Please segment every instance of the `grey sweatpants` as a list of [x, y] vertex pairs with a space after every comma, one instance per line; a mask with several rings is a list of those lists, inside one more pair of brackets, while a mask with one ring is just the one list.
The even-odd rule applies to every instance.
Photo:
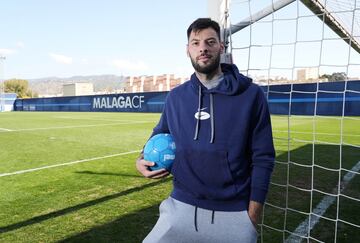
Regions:
[[160, 216], [156, 224], [152, 230], [144, 240], [143, 243], [215, 243], [231, 243], [235, 242], [246, 243], [256, 243], [257, 239], [257, 232], [248, 215], [247, 211], [230, 212], [218, 211], [213, 212], [213, 211], [200, 208], [195, 209], [194, 206], [184, 203], [170, 197], [163, 201], [160, 206]]

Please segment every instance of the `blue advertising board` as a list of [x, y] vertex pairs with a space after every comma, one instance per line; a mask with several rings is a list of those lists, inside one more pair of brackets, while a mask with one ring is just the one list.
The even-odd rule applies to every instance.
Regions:
[[283, 85], [261, 86], [268, 97], [269, 107], [271, 114], [288, 115], [303, 115], [338, 116], [360, 116], [360, 81], [351, 81], [345, 82], [341, 81], [342, 82], [307, 83], [309, 84], [289, 84]]
[[[288, 115], [313, 115], [336, 116], [360, 116], [360, 81], [349, 81], [345, 82], [331, 82], [321, 83], [293, 84], [261, 86], [268, 99], [271, 114]], [[19, 99], [15, 100], [14, 110], [19, 111], [83, 111], [106, 112], [162, 112], [164, 105], [166, 96], [168, 92], [147, 92], [145, 93], [111, 94], [107, 95], [78, 96], [45, 98]]]
[[80, 96], [63, 97], [43, 98], [21, 99], [16, 100], [15, 105], [15, 110], [20, 111], [78, 111], [111, 112], [161, 112], [163, 108], [167, 92], [149, 92], [145, 93], [114, 94], [104, 95]]

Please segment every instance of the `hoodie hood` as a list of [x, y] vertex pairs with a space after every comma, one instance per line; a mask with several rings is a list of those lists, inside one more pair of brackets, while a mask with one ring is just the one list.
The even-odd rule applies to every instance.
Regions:
[[248, 88], [252, 81], [253, 80], [239, 73], [238, 68], [233, 64], [221, 64], [221, 69], [224, 75], [224, 79], [220, 82], [218, 86], [212, 89], [206, 89], [205, 87], [197, 77], [195, 72], [193, 73], [190, 79], [192, 86], [197, 93], [199, 88], [201, 89], [203, 93], [208, 93], [228, 95], [233, 95], [241, 93]]

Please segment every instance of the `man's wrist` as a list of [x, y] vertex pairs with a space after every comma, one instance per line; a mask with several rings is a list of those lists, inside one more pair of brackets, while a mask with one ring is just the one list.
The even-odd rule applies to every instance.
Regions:
[[263, 207], [263, 204], [260, 203], [255, 201], [250, 201], [249, 206], [248, 213], [250, 218], [255, 225], [259, 223], [260, 220]]

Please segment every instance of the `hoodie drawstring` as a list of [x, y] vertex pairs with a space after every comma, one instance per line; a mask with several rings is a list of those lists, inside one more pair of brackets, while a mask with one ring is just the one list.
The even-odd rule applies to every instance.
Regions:
[[198, 99], [198, 116], [196, 124], [194, 139], [195, 140], [199, 139], [198, 138], [199, 126], [200, 120], [201, 104], [201, 87], [199, 84]]
[[213, 143], [214, 141], [214, 116], [213, 112], [214, 114], [213, 109], [213, 95], [214, 94], [210, 93], [210, 111], [211, 127], [211, 134], [210, 143]]
[[[201, 85], [199, 85], [198, 94], [198, 108], [197, 113], [198, 117], [197, 118], [195, 131], [194, 140], [197, 140], [198, 138], [200, 122], [201, 112], [201, 97], [202, 93], [201, 89]], [[214, 94], [210, 93], [210, 116], [211, 130], [210, 143], [213, 143], [214, 141], [215, 132], [214, 121], [214, 116], [213, 99], [213, 95]]]

